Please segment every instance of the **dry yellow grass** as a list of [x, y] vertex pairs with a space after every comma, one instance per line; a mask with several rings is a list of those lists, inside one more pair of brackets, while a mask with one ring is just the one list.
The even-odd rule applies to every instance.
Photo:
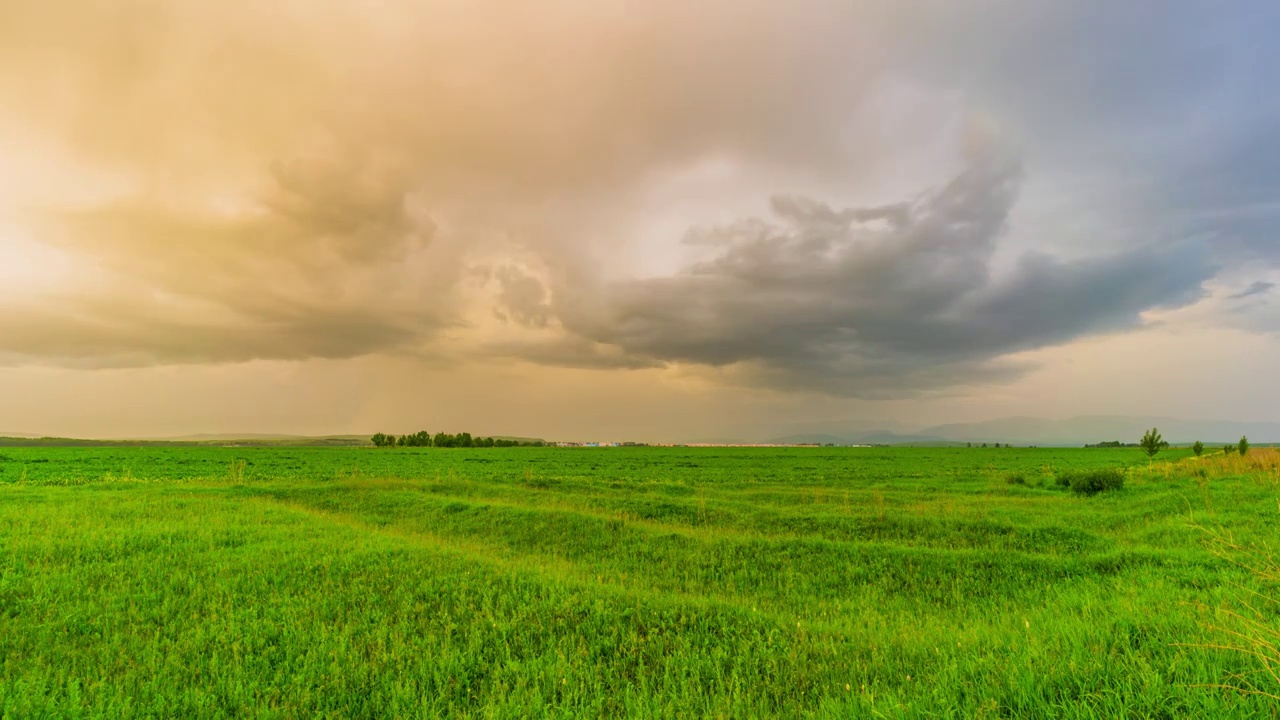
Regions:
[[1242, 456], [1234, 452], [1229, 454], [1219, 453], [1196, 459], [1197, 464], [1209, 467], [1214, 476], [1245, 475], [1276, 475], [1280, 470], [1280, 448], [1254, 448]]
[[[1220, 643], [1206, 646], [1242, 653], [1255, 659], [1260, 667], [1258, 674], [1234, 676], [1220, 687], [1280, 700], [1280, 625], [1276, 621], [1276, 608], [1280, 601], [1280, 561], [1270, 543], [1241, 543], [1227, 530], [1206, 528], [1213, 553], [1248, 571], [1261, 581], [1263, 591], [1240, 589], [1234, 607], [1217, 607], [1215, 619], [1204, 625], [1220, 636]], [[1190, 458], [1176, 464], [1164, 463], [1166, 476], [1173, 470], [1186, 470], [1206, 488], [1206, 504], [1208, 481], [1227, 477], [1249, 477], [1280, 487], [1280, 448], [1260, 448], [1251, 450], [1243, 456], [1237, 453], [1219, 453], [1198, 458]], [[1280, 497], [1276, 497], [1277, 511], [1280, 511]]]
[[[1234, 675], [1218, 687], [1280, 700], [1280, 626], [1275, 619], [1276, 606], [1280, 603], [1280, 597], [1271, 592], [1241, 589], [1234, 607], [1218, 607], [1215, 619], [1204, 623], [1205, 627], [1220, 636], [1221, 642], [1200, 646], [1237, 652], [1255, 659], [1260, 667], [1256, 673]], [[1237, 543], [1228, 532], [1211, 532], [1211, 544], [1215, 554], [1252, 573], [1268, 588], [1280, 588], [1280, 563], [1270, 546]]]

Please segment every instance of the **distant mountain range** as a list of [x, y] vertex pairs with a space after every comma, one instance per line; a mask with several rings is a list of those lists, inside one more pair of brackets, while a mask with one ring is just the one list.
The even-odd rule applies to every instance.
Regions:
[[1136, 442], [1147, 429], [1157, 427], [1167, 441], [1177, 444], [1201, 440], [1211, 444], [1237, 441], [1242, 436], [1248, 436], [1253, 443], [1280, 443], [1280, 423], [1184, 420], [1164, 417], [1122, 416], [1080, 416], [1066, 419], [1049, 419], [1030, 417], [1012, 417], [979, 422], [942, 424], [907, 433], [884, 431], [799, 434], [776, 438], [768, 442], [787, 443], [879, 444], [892, 445], [916, 444], [992, 443], [997, 442], [1021, 445], [1072, 446], [1109, 441]]
[[770, 439], [765, 442], [772, 444], [822, 444], [847, 445], [851, 444], [872, 445], [902, 445], [919, 443], [930, 444], [951, 444], [947, 439], [939, 436], [920, 434], [905, 434], [882, 430], [864, 432], [856, 432], [840, 435], [825, 433], [800, 433]]
[[[761, 442], [781, 444], [890, 445], [950, 445], [970, 443], [1010, 443], [1015, 445], [1076, 446], [1107, 441], [1136, 442], [1147, 429], [1157, 426], [1167, 441], [1176, 444], [1188, 444], [1198, 439], [1211, 444], [1233, 443], [1245, 435], [1255, 444], [1280, 443], [1280, 423], [1186, 420], [1165, 417], [1100, 415], [1055, 419], [1028, 417], [1011, 417], [979, 422], [942, 424], [913, 431], [878, 429], [852, 429], [845, 431], [828, 427], [766, 439]], [[81, 444], [128, 445], [163, 444], [197, 445], [332, 446], [353, 446], [369, 444], [368, 435], [307, 436], [283, 434], [243, 433], [198, 434], [174, 437], [86, 440], [41, 437], [27, 433], [0, 432], [0, 445], [31, 444], [40, 445]], [[740, 444], [751, 440], [717, 438], [692, 441], [715, 444]], [[534, 438], [505, 438], [525, 441]]]
[[772, 438], [764, 441], [771, 444], [872, 445], [893, 445], [926, 444], [942, 445], [954, 443], [946, 438], [934, 435], [897, 433], [885, 430], [865, 432], [853, 432], [839, 435], [827, 433], [802, 433]]

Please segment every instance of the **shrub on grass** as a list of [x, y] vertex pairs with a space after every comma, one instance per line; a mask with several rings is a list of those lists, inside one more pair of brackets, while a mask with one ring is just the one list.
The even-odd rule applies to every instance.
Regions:
[[1075, 493], [1083, 495], [1092, 495], [1102, 492], [1119, 489], [1123, 487], [1125, 480], [1124, 474], [1121, 470], [1113, 468], [1104, 468], [1074, 473], [1070, 476], [1069, 483], [1071, 488]]
[[1011, 485], [1027, 485], [1027, 480], [1025, 474], [1019, 471], [1014, 471], [1006, 474], [1005, 478], [1006, 482]]

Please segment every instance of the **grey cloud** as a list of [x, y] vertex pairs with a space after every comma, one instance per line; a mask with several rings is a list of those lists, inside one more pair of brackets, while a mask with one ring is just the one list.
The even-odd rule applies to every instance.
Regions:
[[1237, 300], [1265, 294], [1277, 286], [1275, 283], [1267, 281], [1255, 281], [1250, 286], [1243, 290], [1229, 296], [1228, 299]]
[[1100, 212], [1099, 232], [1078, 241], [1100, 249], [1120, 242], [1137, 246], [1153, 236], [1207, 238], [1222, 256], [1272, 263], [1280, 261], [1280, 209], [1275, 201], [1280, 183], [1280, 102], [1271, 90], [1280, 80], [1280, 5], [1266, 0], [1246, 0], [1228, 5], [1193, 0], [1115, 3], [1104, 0], [1052, 3], [990, 1], [952, 4], [952, 10], [933, 13], [921, 43], [908, 46], [896, 62], [941, 87], [963, 87], [971, 97], [980, 98], [1025, 141], [1030, 159], [1039, 169], [1078, 181], [1080, 189], [1057, 188], [1053, 202], [1072, 201], [1075, 218], [1087, 212]]
[[1169, 215], [1190, 231], [1211, 238], [1223, 256], [1235, 258], [1241, 265], [1259, 262], [1275, 266], [1280, 260], [1280, 183], [1280, 106], [1233, 128], [1222, 136], [1197, 143], [1171, 162], [1161, 203], [1167, 206]]
[[1274, 281], [1258, 280], [1239, 290], [1221, 297], [1199, 309], [1198, 320], [1217, 326], [1234, 327], [1250, 332], [1274, 334], [1280, 332], [1280, 307], [1275, 303], [1272, 291], [1278, 286]]
[[516, 359], [555, 367], [598, 370], [633, 370], [659, 368], [665, 365], [664, 361], [628, 353], [615, 345], [597, 342], [581, 337], [561, 337], [553, 341], [532, 343], [506, 342], [498, 343], [487, 348], [487, 354], [495, 357]]
[[[560, 324], [575, 340], [610, 346], [639, 361], [720, 367], [744, 381], [862, 396], [894, 395], [972, 382], [1006, 379], [1025, 369], [1004, 359], [1011, 353], [1064, 343], [1082, 336], [1134, 327], [1145, 310], [1182, 305], [1198, 299], [1213, 270], [1201, 248], [1152, 246], [1121, 253], [1068, 261], [1041, 254], [1026, 254], [1007, 272], [995, 268], [997, 246], [1016, 196], [1020, 166], [996, 155], [982, 159], [946, 185], [906, 203], [879, 208], [838, 210], [806, 198], [781, 197], [774, 200], [775, 221], [751, 220], [692, 234], [691, 242], [717, 248], [717, 255], [674, 276], [612, 284], [595, 288], [556, 288], [553, 305]], [[542, 349], [530, 354], [537, 361], [555, 361]]]

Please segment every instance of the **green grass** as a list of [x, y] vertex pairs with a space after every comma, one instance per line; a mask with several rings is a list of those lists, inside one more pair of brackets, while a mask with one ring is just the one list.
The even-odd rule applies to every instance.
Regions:
[[[1272, 480], [1243, 476], [1209, 482], [1152, 472], [1138, 449], [437, 449], [5, 448], [0, 452], [0, 713], [7, 717], [1153, 717], [1277, 717], [1276, 700], [1206, 687], [1257, 675], [1252, 657], [1205, 647], [1221, 640], [1210, 627], [1263, 581], [1211, 552], [1203, 527], [1229, 532], [1241, 544], [1276, 539], [1277, 489]], [[1130, 467], [1125, 487], [1088, 498], [1056, 484], [1058, 474]]]

